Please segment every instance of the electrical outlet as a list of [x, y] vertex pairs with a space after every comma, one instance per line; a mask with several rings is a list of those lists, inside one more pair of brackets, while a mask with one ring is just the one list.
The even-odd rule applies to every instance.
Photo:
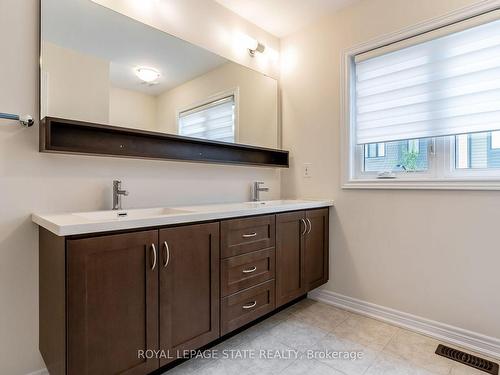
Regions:
[[306, 178], [311, 178], [312, 176], [312, 164], [310, 163], [304, 163], [303, 166], [303, 177]]

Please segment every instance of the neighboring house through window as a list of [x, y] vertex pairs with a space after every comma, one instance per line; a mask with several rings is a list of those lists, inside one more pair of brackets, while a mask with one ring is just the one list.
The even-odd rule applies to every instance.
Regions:
[[372, 158], [385, 157], [385, 143], [377, 143], [373, 144], [366, 144], [365, 147], [365, 157], [368, 158]]

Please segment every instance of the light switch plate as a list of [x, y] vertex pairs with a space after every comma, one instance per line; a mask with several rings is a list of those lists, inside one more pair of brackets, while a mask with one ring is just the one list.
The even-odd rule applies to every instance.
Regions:
[[304, 163], [303, 166], [303, 177], [306, 178], [311, 178], [312, 176], [312, 164], [310, 163]]

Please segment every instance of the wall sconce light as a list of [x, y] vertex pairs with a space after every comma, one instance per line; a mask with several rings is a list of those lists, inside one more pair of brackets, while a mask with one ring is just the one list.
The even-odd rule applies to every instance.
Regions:
[[261, 43], [257, 40], [245, 34], [241, 33], [238, 36], [239, 44], [244, 46], [248, 51], [251, 57], [255, 56], [256, 52], [263, 53], [266, 49], [265, 45]]
[[253, 57], [255, 56], [256, 52], [263, 53], [264, 53], [265, 49], [266, 49], [265, 45], [264, 45], [256, 40], [254, 40], [254, 41], [251, 45], [247, 47], [249, 52], [250, 56]]

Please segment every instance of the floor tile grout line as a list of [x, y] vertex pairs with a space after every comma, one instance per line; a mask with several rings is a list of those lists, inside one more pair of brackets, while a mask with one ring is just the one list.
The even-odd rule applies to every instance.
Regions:
[[[363, 316], [343, 310], [342, 311], [346, 312], [345, 318], [340, 322], [331, 330], [326, 330], [309, 323], [305, 322], [298, 316], [292, 313], [299, 321], [304, 324], [327, 332], [327, 336], [335, 333], [335, 329], [337, 328], [351, 318], [351, 317], [358, 316], [362, 317]], [[317, 361], [323, 364], [332, 369], [345, 375], [345, 373], [333, 365], [325, 362]], [[382, 350], [377, 350], [377, 355], [372, 363], [367, 367], [363, 373], [364, 374], [374, 365], [378, 358]], [[383, 348], [385, 348], [395, 335], [398, 329], [400, 328], [396, 327], [397, 329], [393, 335], [390, 338]], [[371, 349], [368, 346], [367, 349]]]
[[282, 374], [284, 371], [290, 367], [300, 359], [298, 358], [297, 358], [284, 368], [279, 371], [278, 374]]
[[[404, 328], [395, 326], [397, 329], [395, 333], [383, 348], [378, 354], [381, 355], [385, 354], [390, 357], [398, 360], [406, 364], [413, 366], [419, 366], [410, 360], [405, 358], [397, 353], [393, 353], [385, 352], [385, 350], [396, 337], [400, 334], [407, 332], [414, 334], [421, 335], [419, 334]], [[433, 375], [440, 375], [435, 373], [430, 370], [425, 366], [420, 366], [423, 370]], [[452, 373], [454, 365], [452, 363], [446, 375], [450, 375]], [[377, 360], [380, 358], [377, 356]], [[428, 336], [422, 335], [426, 337]]]
[[330, 334], [334, 333], [335, 329], [339, 327], [339, 326], [347, 321], [353, 314], [345, 310], [336, 308], [334, 308], [342, 311], [347, 314], [346, 315], [344, 319], [343, 319], [332, 328], [331, 331], [329, 328], [328, 330], [318, 326], [308, 323], [301, 317], [297, 315], [293, 312], [290, 314], [292, 315], [297, 319], [306, 324], [308, 324], [316, 328], [318, 328], [326, 331], [330, 333]]
[[348, 375], [343, 371], [338, 369], [328, 365], [329, 364], [327, 364], [315, 359], [312, 359], [312, 361], [316, 362], [323, 365], [335, 370], [335, 371], [340, 373], [344, 375]]
[[[361, 375], [363, 375], [367, 373], [372, 367], [378, 363], [378, 362], [382, 357], [382, 355], [385, 349], [395, 337], [399, 334], [400, 328], [387, 323], [385, 323], [396, 328], [394, 332], [387, 341], [380, 349], [376, 350], [376, 355], [374, 359], [370, 365], [365, 369]], [[364, 318], [368, 318], [366, 317], [356, 313], [348, 312], [350, 316], [358, 316]]]

